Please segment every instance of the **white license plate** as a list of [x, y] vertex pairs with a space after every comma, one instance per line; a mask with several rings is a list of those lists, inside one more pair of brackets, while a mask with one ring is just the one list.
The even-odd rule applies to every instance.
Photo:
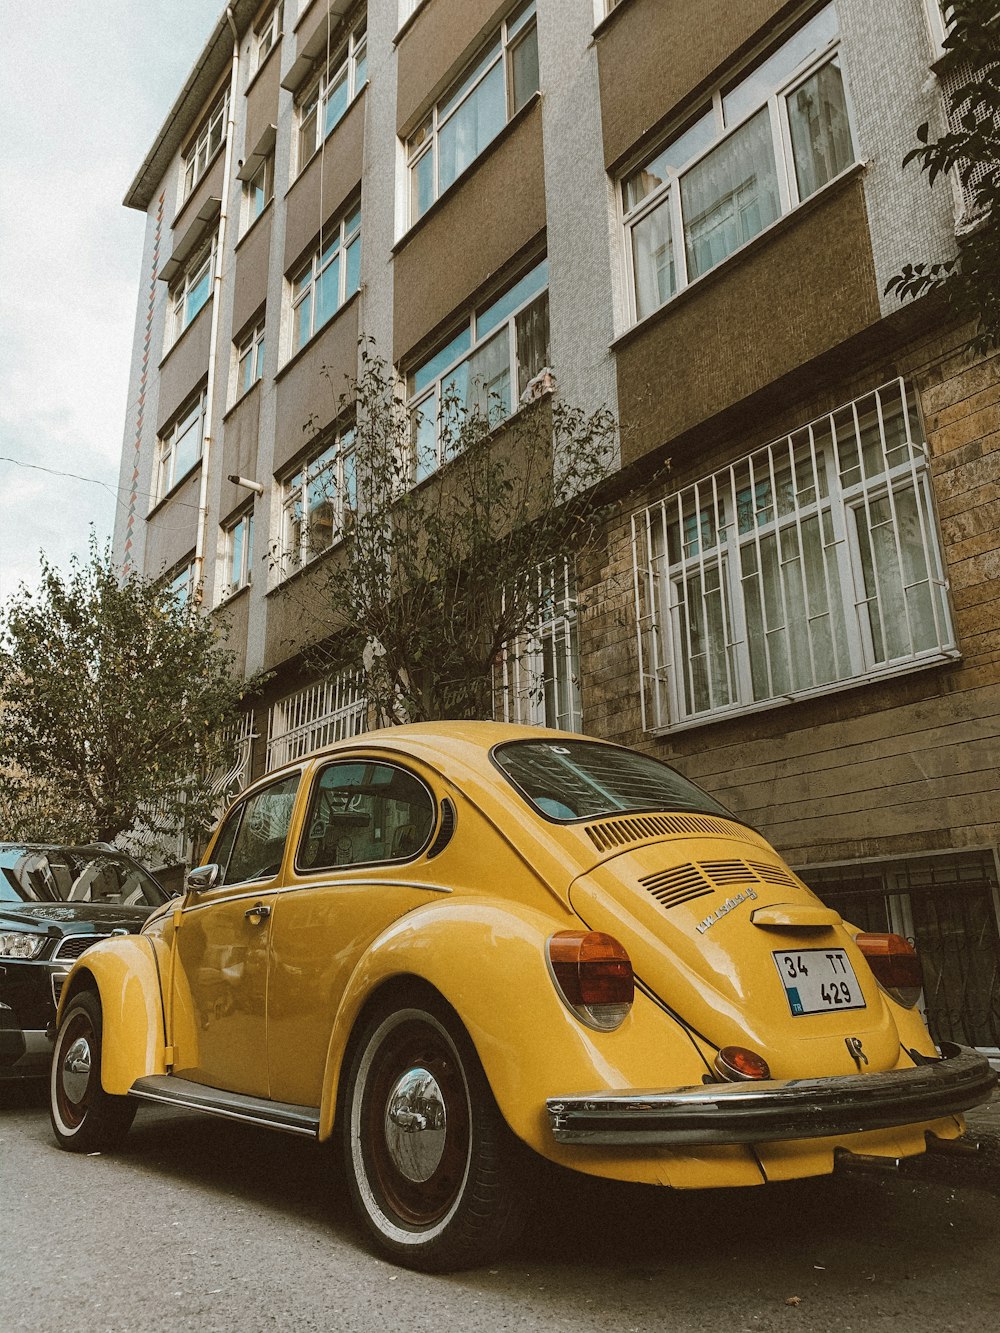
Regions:
[[813, 1013], [865, 1007], [865, 1002], [853, 968], [844, 949], [832, 948], [773, 951], [773, 955], [793, 1016]]

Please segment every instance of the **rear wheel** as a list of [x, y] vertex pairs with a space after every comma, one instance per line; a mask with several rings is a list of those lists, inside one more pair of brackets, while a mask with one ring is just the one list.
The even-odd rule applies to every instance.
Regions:
[[427, 995], [412, 1005], [377, 1012], [366, 1024], [355, 1047], [347, 1077], [342, 1123], [349, 1186], [355, 1210], [380, 1249], [399, 1263], [426, 1271], [456, 1270], [483, 1262], [513, 1242], [521, 1228], [528, 1199], [528, 1171], [524, 1153], [500, 1114], [472, 1044], [454, 1013], [438, 997]]
[[101, 1151], [117, 1146], [128, 1132], [136, 1111], [136, 1103], [128, 1098], [106, 1094], [101, 1084], [102, 1015], [99, 998], [93, 993], [85, 990], [71, 1000], [57, 1034], [50, 1076], [50, 1112], [54, 1131], [61, 1148], [77, 1152]]

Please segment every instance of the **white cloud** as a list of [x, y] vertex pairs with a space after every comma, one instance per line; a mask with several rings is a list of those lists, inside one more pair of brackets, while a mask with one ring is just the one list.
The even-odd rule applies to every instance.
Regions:
[[[102, 542], [111, 532], [126, 406], [128, 366], [138, 296], [144, 217], [122, 206], [122, 198], [222, 10], [218, 0], [103, 0], [98, 5], [3, 5], [0, 15], [0, 85], [4, 86], [3, 187], [0, 199], [0, 599], [5, 599], [21, 581], [35, 582], [40, 547], [52, 563], [64, 567], [73, 552], [84, 553], [92, 524]], [[104, 486], [50, 475], [2, 459], [91, 477]]]

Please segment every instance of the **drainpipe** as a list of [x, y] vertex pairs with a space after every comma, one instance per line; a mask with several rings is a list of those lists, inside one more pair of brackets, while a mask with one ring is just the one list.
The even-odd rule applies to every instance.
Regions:
[[[213, 279], [213, 306], [211, 319], [202, 462], [199, 496], [199, 510], [194, 565], [194, 580], [196, 588], [203, 589], [208, 520], [208, 489], [213, 441], [213, 420], [224, 258], [235, 138], [235, 108], [238, 89], [239, 59], [239, 38], [231, 4], [226, 6], [226, 16], [234, 41], [224, 160], [224, 173]], [[198, 601], [204, 602], [204, 594], [201, 590]]]

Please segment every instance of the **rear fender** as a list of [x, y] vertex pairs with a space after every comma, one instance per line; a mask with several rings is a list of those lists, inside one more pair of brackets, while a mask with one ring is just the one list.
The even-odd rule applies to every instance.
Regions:
[[98, 993], [102, 1010], [102, 1047], [101, 1080], [105, 1092], [118, 1095], [127, 1093], [137, 1077], [166, 1073], [164, 1025], [160, 981], [151, 941], [144, 936], [129, 936], [103, 941], [93, 946], [76, 962], [63, 987], [58, 1012], [60, 1022], [72, 997], [85, 988]]
[[698, 1083], [708, 1068], [687, 1031], [639, 992], [627, 1020], [615, 1032], [598, 1032], [584, 1026], [562, 1003], [548, 969], [545, 945], [553, 931], [580, 926], [568, 913], [564, 920], [504, 902], [479, 899], [438, 903], [407, 915], [375, 941], [355, 970], [335, 1017], [328, 1055], [321, 1112], [320, 1138], [333, 1132], [338, 1092], [352, 1033], [391, 983], [423, 982], [437, 990], [458, 1014], [476, 1049], [499, 1108], [513, 1131], [535, 1150], [558, 1161], [563, 1156], [549, 1131], [544, 1098], [559, 1092]]

